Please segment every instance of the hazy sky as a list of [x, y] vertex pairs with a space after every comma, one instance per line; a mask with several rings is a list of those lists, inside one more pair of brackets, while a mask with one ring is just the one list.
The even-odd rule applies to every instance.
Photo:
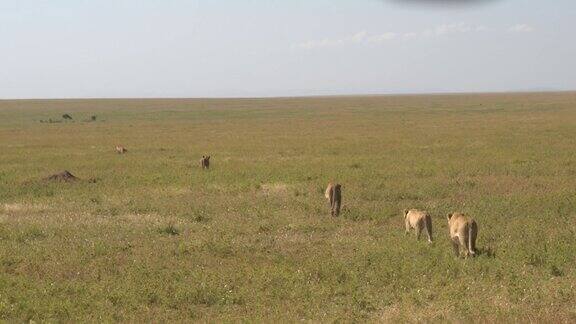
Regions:
[[367, 93], [394, 93], [576, 89], [576, 0], [467, 0], [473, 4], [448, 6], [440, 0], [119, 0], [0, 0], [0, 98], [135, 97], [200, 97], [314, 95]]

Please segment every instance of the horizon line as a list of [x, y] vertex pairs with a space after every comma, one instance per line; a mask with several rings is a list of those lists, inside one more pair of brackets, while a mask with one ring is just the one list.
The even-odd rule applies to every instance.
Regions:
[[492, 91], [453, 91], [409, 92], [405, 93], [401, 92], [395, 93], [358, 93], [336, 94], [289, 95], [283, 96], [279, 95], [263, 96], [229, 96], [183, 97], [177, 96], [155, 97], [151, 96], [135, 97], [81, 97], [35, 98], [0, 98], [0, 101], [45, 101], [84, 100], [247, 100], [270, 99], [294, 99], [317, 98], [357, 97], [372, 97], [415, 96], [431, 96], [454, 95], [476, 95], [499, 94], [528, 94], [565, 93], [576, 92], [576, 89], [568, 89], [566, 90], [514, 90]]

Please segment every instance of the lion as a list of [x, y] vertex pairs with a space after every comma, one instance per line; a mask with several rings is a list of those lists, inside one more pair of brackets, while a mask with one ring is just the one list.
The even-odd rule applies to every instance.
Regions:
[[339, 216], [342, 201], [341, 186], [340, 184], [335, 184], [331, 182], [330, 182], [327, 187], [325, 194], [326, 200], [327, 198], [330, 203], [331, 211], [331, 215], [335, 217]]
[[201, 167], [204, 169], [209, 169], [210, 161], [210, 156], [205, 156], [203, 155], [202, 159], [200, 161]]
[[451, 213], [447, 215], [447, 217], [450, 237], [455, 254], [459, 257], [461, 254], [459, 249], [464, 247], [465, 257], [472, 256], [476, 256], [476, 240], [478, 231], [478, 227], [476, 221], [462, 213]]
[[430, 215], [428, 212], [416, 209], [404, 210], [405, 228], [405, 234], [407, 235], [411, 229], [415, 229], [416, 236], [418, 241], [420, 239], [421, 231], [425, 228], [428, 238], [428, 242], [432, 244], [432, 220]]
[[123, 154], [127, 152], [128, 151], [125, 147], [121, 146], [116, 146], [115, 149], [118, 154]]

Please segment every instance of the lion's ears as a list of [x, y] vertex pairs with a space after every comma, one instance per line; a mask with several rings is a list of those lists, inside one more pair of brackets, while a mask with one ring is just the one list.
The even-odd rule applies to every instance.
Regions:
[[447, 215], [447, 219], [450, 220], [452, 218], [453, 214], [454, 213], [450, 213], [448, 214]]

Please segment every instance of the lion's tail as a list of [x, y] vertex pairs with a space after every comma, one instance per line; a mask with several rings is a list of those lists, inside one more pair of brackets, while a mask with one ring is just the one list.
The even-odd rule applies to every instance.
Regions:
[[469, 253], [473, 256], [477, 255], [476, 254], [476, 247], [475, 245], [477, 233], [478, 230], [477, 225], [475, 221], [473, 221], [468, 228], [469, 234], [468, 232], [468, 237], [469, 243], [468, 241]]
[[432, 220], [430, 215], [426, 215], [428, 216], [425, 218], [427, 234], [429, 238], [430, 243], [431, 242], [433, 241], [432, 234]]

